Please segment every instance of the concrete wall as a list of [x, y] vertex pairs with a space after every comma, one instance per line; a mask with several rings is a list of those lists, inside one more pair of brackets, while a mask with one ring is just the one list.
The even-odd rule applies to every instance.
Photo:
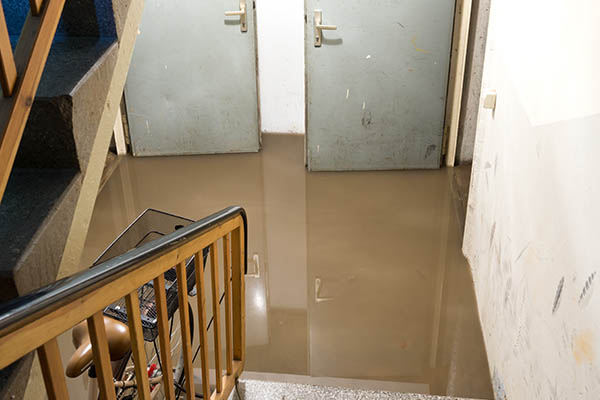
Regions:
[[459, 124], [459, 133], [457, 147], [457, 164], [467, 164], [471, 162], [473, 158], [473, 152], [478, 115], [480, 94], [484, 60], [484, 54], [487, 36], [487, 31], [489, 16], [490, 0], [472, 0], [472, 6], [467, 51], [467, 56], [465, 68], [465, 76]]
[[567, 0], [521, 2], [517, 0], [492, 1], [483, 83], [484, 88], [496, 89], [498, 93], [496, 112], [480, 109], [464, 246], [474, 277], [485, 341], [497, 399], [596, 399], [600, 390], [600, 295], [597, 289], [600, 265], [600, 230], [600, 174], [597, 161], [600, 144], [600, 53], [594, 49], [600, 49], [600, 2], [585, 0], [574, 3]]
[[257, 40], [259, 89], [261, 116], [261, 131], [275, 133], [305, 133], [304, 106], [304, 0], [256, 0], [257, 28]]

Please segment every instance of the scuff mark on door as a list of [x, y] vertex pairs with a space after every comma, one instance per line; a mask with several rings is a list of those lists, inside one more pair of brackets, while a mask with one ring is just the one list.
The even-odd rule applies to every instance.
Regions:
[[425, 158], [428, 158], [435, 150], [437, 146], [432, 144], [427, 147], [425, 154]]
[[367, 112], [364, 112], [362, 117], [361, 122], [364, 127], [368, 127], [371, 124], [372, 120], [372, 115], [370, 111], [365, 111]]

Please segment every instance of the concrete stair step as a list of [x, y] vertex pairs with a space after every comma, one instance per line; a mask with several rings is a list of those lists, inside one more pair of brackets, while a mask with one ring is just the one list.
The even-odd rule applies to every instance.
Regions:
[[48, 58], [15, 161], [15, 168], [76, 168], [83, 171], [93, 142], [95, 129], [85, 129], [85, 127], [95, 127], [99, 119], [107, 92], [106, 75], [111, 72], [116, 60], [116, 40], [97, 37], [66, 37], [54, 41]]
[[12, 171], [4, 197], [0, 206], [0, 241], [3, 245], [0, 254], [0, 302], [4, 301], [43, 285], [51, 282], [56, 278], [57, 270], [66, 238], [66, 232], [70, 227], [72, 213], [79, 189], [79, 172], [75, 169], [29, 169], [17, 168]]
[[[100, 36], [107, 37], [116, 35], [113, 14], [113, 9], [112, 0], [68, 0], [65, 3], [56, 34], [57, 37], [70, 36]], [[11, 37], [19, 35], [29, 11], [29, 3], [21, 0], [3, 0], [2, 4], [7, 23], [8, 32]]]

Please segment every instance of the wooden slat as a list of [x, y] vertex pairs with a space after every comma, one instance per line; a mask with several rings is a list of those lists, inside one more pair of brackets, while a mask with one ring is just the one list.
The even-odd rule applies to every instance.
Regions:
[[244, 266], [245, 248], [243, 227], [240, 224], [240, 227], [232, 231], [231, 235], [232, 249], [232, 291], [233, 297], [232, 301], [233, 315], [233, 356], [235, 360], [241, 361], [243, 366], [245, 359], [245, 293]]
[[135, 377], [137, 384], [137, 391], [138, 397], [142, 400], [151, 400], [146, 357], [144, 343], [142, 324], [140, 312], [140, 308], [137, 288], [126, 296], [127, 315], [131, 341], [131, 347], [134, 364]]
[[101, 399], [114, 400], [116, 397], [113, 382], [113, 377], [106, 333], [102, 311], [98, 311], [91, 316], [87, 321], [91, 344], [92, 344], [94, 365], [96, 370]]
[[203, 265], [203, 256], [201, 251], [195, 255], [196, 265], [195, 271], [196, 275], [196, 283], [197, 293], [198, 311], [199, 339], [201, 363], [202, 384], [203, 398], [207, 400], [210, 396], [209, 370], [208, 355], [207, 324], [205, 292], [205, 283]]
[[213, 392], [210, 398], [212, 400], [225, 400], [229, 399], [229, 397], [235, 386], [236, 379], [240, 376], [243, 370], [243, 363], [240, 361], [233, 361], [233, 375], [223, 376], [222, 380], [223, 384], [223, 389], [221, 393]]
[[151, 280], [177, 263], [184, 261], [198, 251], [239, 226], [244, 222], [239, 216], [228, 221], [199, 237], [141, 266], [134, 272], [118, 278], [108, 284], [96, 288], [90, 292], [62, 305], [42, 316], [26, 321], [17, 328], [0, 332], [0, 369], [9, 365], [26, 354], [37, 349], [41, 345], [64, 332], [83, 320]]
[[[0, 103], [0, 202], [4, 193], [16, 154], [31, 108], [62, 11], [65, 0], [48, 0], [44, 8], [39, 23], [27, 23], [32, 18], [28, 18], [22, 32], [16, 52], [15, 61], [20, 78], [15, 88], [13, 96]], [[22, 41], [34, 36], [30, 55], [27, 59], [26, 65], [22, 73], [19, 68], [19, 47], [24, 48], [30, 47], [22, 45]], [[30, 30], [38, 27], [37, 32], [33, 36]], [[40, 17], [34, 17], [36, 21]]]
[[214, 345], [215, 364], [216, 392], [218, 393], [222, 392], [223, 385], [222, 384], [221, 355], [220, 318], [220, 305], [219, 301], [220, 297], [219, 282], [219, 275], [218, 270], [219, 266], [218, 261], [217, 243], [213, 242], [210, 247], [211, 275], [212, 297], [213, 319]]
[[35, 16], [39, 14], [41, 11], [43, 3], [43, 0], [30, 0], [30, 6], [31, 14]]
[[40, 347], [37, 350], [47, 393], [49, 400], [60, 400], [69, 399], [69, 397], [60, 352], [56, 338], [54, 338]]
[[185, 261], [183, 261], [176, 266], [178, 290], [179, 311], [181, 327], [180, 327], [182, 342], [181, 344], [184, 361], [184, 369], [186, 380], [185, 382], [186, 398], [192, 400], [195, 398], [195, 392], [193, 378], [193, 363], [190, 330], [190, 320], [188, 310], [188, 296], [186, 268]]
[[17, 78], [17, 73], [11, 44], [2, 5], [0, 1], [0, 82], [4, 96], [8, 97], [12, 94]]
[[154, 285], [158, 323], [158, 330], [160, 345], [161, 366], [163, 377], [164, 392], [167, 400], [175, 400], [172, 362], [170, 348], [170, 341], [169, 322], [168, 318], [166, 296], [164, 275], [160, 274], [157, 278], [154, 279]]
[[232, 334], [231, 317], [232, 319], [231, 310], [231, 261], [231, 250], [229, 234], [228, 234], [223, 237], [224, 267], [224, 281], [225, 303], [226, 353], [226, 367], [227, 375], [233, 375], [233, 351]]

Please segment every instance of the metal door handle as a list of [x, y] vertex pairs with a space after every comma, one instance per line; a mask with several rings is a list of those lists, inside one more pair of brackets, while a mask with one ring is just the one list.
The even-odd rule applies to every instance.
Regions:
[[315, 44], [314, 42], [315, 47], [320, 47], [322, 43], [322, 30], [337, 30], [337, 25], [322, 25], [322, 10], [314, 10], [314, 24]]
[[239, 11], [227, 11], [225, 12], [225, 16], [240, 16], [240, 28], [241, 32], [246, 32], [247, 30], [247, 15], [246, 0], [239, 0]]

